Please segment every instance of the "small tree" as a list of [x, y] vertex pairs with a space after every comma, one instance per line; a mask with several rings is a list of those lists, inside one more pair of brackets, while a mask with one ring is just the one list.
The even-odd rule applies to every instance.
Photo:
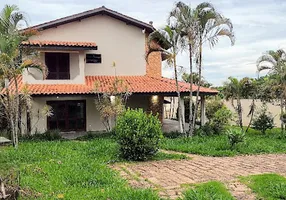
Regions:
[[20, 123], [21, 99], [23, 96], [23, 92], [19, 90], [18, 80], [19, 76], [21, 76], [24, 71], [30, 68], [34, 68], [39, 70], [43, 72], [44, 76], [46, 75], [46, 70], [45, 65], [40, 62], [35, 52], [28, 48], [25, 48], [21, 45], [22, 41], [27, 40], [30, 36], [35, 34], [37, 32], [29, 30], [21, 33], [18, 29], [21, 22], [26, 22], [25, 17], [19, 10], [17, 6], [14, 5], [10, 6], [6, 5], [2, 11], [0, 15], [0, 81], [1, 81], [0, 85], [4, 86], [4, 90], [1, 88], [0, 102], [3, 106], [5, 110], [5, 114], [7, 119], [8, 119], [11, 131], [13, 145], [17, 148], [18, 146], [19, 127]]
[[244, 98], [248, 98], [252, 92], [253, 90], [252, 80], [250, 78], [246, 77], [240, 80], [237, 79], [233, 77], [229, 77], [228, 80], [228, 82], [225, 82], [223, 88], [223, 94], [226, 100], [230, 100], [231, 104], [235, 110], [238, 117], [237, 125], [240, 126], [241, 129], [243, 129], [243, 125], [242, 114], [243, 110], [242, 109], [241, 99]]
[[[126, 83], [122, 80], [118, 79], [115, 74], [113, 81], [109, 87], [107, 91], [102, 91], [102, 87], [101, 82], [97, 81], [96, 83], [95, 81], [95, 88], [94, 90], [97, 95], [97, 99], [95, 101], [96, 107], [100, 114], [100, 117], [102, 122], [106, 129], [106, 131], [111, 131], [112, 129], [112, 119], [116, 120], [116, 117], [121, 114], [125, 111], [125, 105], [128, 98], [131, 94], [132, 93], [128, 92], [128, 88], [127, 83]], [[113, 63], [113, 67], [115, 67], [115, 63]]]
[[213, 127], [214, 133], [219, 134], [224, 131], [225, 127], [229, 125], [229, 123], [232, 117], [232, 113], [231, 112], [226, 106], [224, 106], [218, 110], [214, 113], [214, 115], [210, 120], [209, 122], [212, 127]]
[[265, 104], [255, 117], [252, 124], [252, 128], [253, 128], [260, 131], [264, 134], [265, 134], [266, 130], [271, 129], [274, 127], [274, 119], [271, 114], [270, 112], [267, 112], [267, 108]]

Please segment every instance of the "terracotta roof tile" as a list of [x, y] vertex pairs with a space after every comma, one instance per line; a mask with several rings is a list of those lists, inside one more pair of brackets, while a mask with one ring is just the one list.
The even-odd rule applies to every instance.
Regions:
[[40, 46], [38, 47], [45, 46], [58, 46], [75, 47], [92, 47], [96, 48], [97, 47], [96, 43], [92, 42], [79, 42], [61, 41], [46, 41], [34, 40], [30, 40], [28, 41], [24, 41], [23, 40], [22, 45], [33, 46]]
[[[95, 93], [94, 91], [96, 82], [100, 83], [97, 91], [101, 93], [101, 92], [105, 92], [110, 91], [110, 88], [114, 82], [115, 78], [114, 76], [86, 76], [85, 80], [85, 84], [27, 84], [23, 83], [21, 75], [18, 80], [20, 91], [26, 85], [31, 95], [44, 95], [67, 94], [91, 94]], [[126, 87], [129, 92], [136, 93], [175, 93], [176, 91], [175, 81], [171, 79], [165, 78], [156, 78], [148, 76], [118, 76], [117, 79], [122, 81], [123, 88], [120, 89], [126, 91]], [[201, 87], [199, 92], [210, 94], [217, 94], [219, 91], [208, 88]], [[180, 90], [182, 92], [189, 92], [189, 83], [179, 82]], [[194, 85], [192, 90], [197, 91], [198, 87]], [[13, 83], [12, 82], [10, 86], [12, 90], [14, 87]]]

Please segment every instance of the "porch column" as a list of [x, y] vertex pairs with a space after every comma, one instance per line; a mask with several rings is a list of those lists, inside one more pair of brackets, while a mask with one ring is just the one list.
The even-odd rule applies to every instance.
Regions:
[[185, 125], [185, 110], [184, 97], [181, 96], [178, 103], [181, 105], [182, 112], [181, 115], [179, 111], [178, 117], [180, 132], [183, 133], [185, 128], [185, 127], [182, 126]]
[[85, 70], [84, 72], [85, 68], [85, 55], [84, 51], [80, 51], [79, 54], [79, 74], [80, 82], [84, 83], [85, 81]]
[[201, 97], [200, 95], [201, 103], [201, 124], [202, 126], [205, 125], [206, 121], [206, 113], [205, 115], [206, 111], [205, 102], [205, 97], [203, 94]]

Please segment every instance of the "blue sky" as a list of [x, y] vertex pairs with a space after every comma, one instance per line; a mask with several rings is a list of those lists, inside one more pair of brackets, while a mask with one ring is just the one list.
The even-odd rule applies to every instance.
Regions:
[[[233, 47], [226, 38], [220, 40], [219, 44], [215, 47], [210, 49], [207, 44], [204, 48], [203, 67], [203, 75], [207, 80], [215, 85], [220, 85], [230, 76], [241, 78], [247, 76], [256, 77], [256, 60], [266, 50], [282, 48], [286, 47], [286, 1], [282, 0], [212, 0], [211, 3], [226, 17], [230, 18], [233, 22], [236, 39], [236, 43]], [[102, 5], [122, 13], [146, 22], [153, 21], [156, 28], [164, 26], [169, 12], [173, 8], [175, 1], [171, 0], [127, 0], [123, 1], [113, 0], [6, 0], [0, 2], [0, 8], [7, 4], [15, 4], [19, 6], [21, 10], [28, 14], [29, 18], [29, 24], [33, 25], [91, 9], [102, 6]], [[186, 51], [178, 56], [178, 64], [185, 67], [182, 71], [188, 72], [188, 57]], [[167, 77], [173, 77], [173, 70], [164, 65], [163, 70], [163, 75]], [[185, 0], [184, 2], [194, 7], [203, 1], [195, 0]]]

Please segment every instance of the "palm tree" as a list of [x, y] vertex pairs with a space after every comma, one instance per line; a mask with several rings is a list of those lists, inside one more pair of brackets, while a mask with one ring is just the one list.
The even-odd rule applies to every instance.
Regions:
[[19, 11], [19, 8], [15, 5], [5, 5], [0, 14], [0, 34], [9, 35], [13, 34], [18, 31], [21, 27], [22, 23], [26, 24], [27, 26], [27, 21], [26, 17], [23, 13]]
[[[174, 72], [176, 85], [176, 90], [179, 101], [181, 97], [180, 92], [180, 90], [178, 81], [178, 77], [177, 64], [176, 57], [179, 51], [180, 43], [181, 41], [182, 43], [181, 37], [178, 33], [176, 27], [172, 27], [167, 25], [164, 29], [159, 29], [155, 31], [148, 36], [148, 51], [146, 55], [146, 59], [148, 62], [148, 58], [151, 53], [157, 52], [161, 53], [166, 57], [167, 63], [168, 65], [173, 67], [174, 68]], [[178, 104], [179, 112], [179, 119], [180, 131], [185, 134], [185, 126], [183, 120], [181, 103]], [[153, 42], [156, 41], [159, 45]]]
[[193, 92], [193, 58], [194, 50], [193, 48], [196, 42], [196, 31], [197, 23], [195, 19], [193, 9], [189, 6], [182, 2], [175, 3], [175, 7], [170, 13], [169, 19], [168, 20], [170, 24], [173, 18], [175, 21], [176, 26], [180, 32], [181, 39], [186, 40], [186, 45], [183, 46], [183, 48], [187, 48], [189, 52], [189, 63], [190, 75], [190, 79], [189, 108], [189, 130], [187, 134], [187, 136], [192, 135], [193, 133], [192, 123], [193, 119], [193, 104], [192, 100]]
[[[22, 22], [26, 23], [26, 19], [24, 15], [20, 12], [17, 6], [13, 5], [12, 6], [6, 5], [1, 12], [0, 25], [0, 80], [5, 83], [5, 89], [6, 93], [0, 97], [1, 102], [5, 108], [7, 117], [10, 123], [13, 144], [17, 149], [18, 145], [18, 141], [20, 105], [21, 96], [19, 93], [19, 89], [18, 82], [17, 78], [28, 68], [35, 68], [44, 71], [45, 69], [44, 65], [40, 63], [30, 49], [21, 47], [21, 42], [27, 40], [31, 33], [32, 32], [20, 32], [18, 29]], [[9, 81], [13, 88], [9, 87], [8, 85]]]
[[[270, 80], [269, 82], [272, 87], [272, 92], [274, 93], [274, 97], [280, 99], [280, 108], [281, 116], [282, 116], [285, 110], [286, 88], [286, 52], [282, 49], [280, 49], [276, 51], [271, 50], [266, 52], [265, 54], [258, 58], [257, 63], [258, 72], [260, 72], [264, 70], [269, 70], [269, 76]], [[284, 125], [282, 121], [281, 122], [281, 131], [284, 132]]]
[[[216, 11], [212, 4], [204, 2], [198, 5], [194, 11], [196, 20], [198, 26], [196, 30], [198, 31], [197, 35], [198, 39], [196, 40], [198, 43], [198, 53], [196, 61], [198, 66], [198, 75], [199, 77], [198, 88], [196, 96], [196, 100], [194, 114], [193, 119], [196, 119], [197, 111], [198, 113], [199, 91], [201, 86], [202, 80], [202, 60], [203, 44], [207, 42], [211, 48], [215, 46], [219, 40], [219, 37], [227, 37], [231, 40], [231, 45], [234, 45], [235, 40], [233, 30], [233, 26], [230, 20], [226, 18]], [[195, 120], [193, 122], [193, 127], [195, 127]]]
[[173, 9], [170, 15], [170, 21], [172, 17], [176, 19], [175, 22], [179, 28], [181, 36], [185, 37], [188, 42], [189, 51], [190, 73], [190, 102], [192, 101], [193, 92], [192, 88], [193, 82], [193, 69], [192, 62], [194, 53], [197, 53], [196, 58], [196, 62], [198, 66], [198, 88], [196, 94], [196, 102], [195, 106], [194, 113], [192, 113], [192, 103], [190, 103], [190, 114], [189, 134], [192, 135], [195, 127], [195, 121], [197, 113], [198, 108], [198, 104], [199, 92], [202, 80], [202, 54], [203, 44], [207, 42], [210, 44], [210, 47], [214, 47], [217, 43], [220, 36], [226, 36], [230, 38], [233, 45], [234, 43], [233, 25], [230, 20], [224, 17], [216, 11], [212, 4], [204, 2], [200, 4], [194, 9], [187, 5], [179, 1], [176, 5], [175, 9]]
[[[199, 85], [199, 82], [201, 82], [201, 86], [206, 87], [208, 88], [212, 86], [213, 85], [206, 80], [205, 79], [202, 75], [201, 77], [201, 81], [199, 78], [199, 74], [197, 72], [193, 72], [193, 84], [198, 85]], [[190, 75], [187, 73], [183, 73], [182, 77], [183, 81], [188, 82], [186, 83], [190, 83]]]
[[241, 100], [243, 98], [248, 98], [249, 96], [252, 92], [253, 87], [252, 85], [252, 81], [250, 78], [246, 77], [240, 80], [237, 80], [239, 79], [233, 77], [229, 77], [227, 82], [224, 83], [222, 93], [223, 91], [224, 96], [227, 101], [230, 100], [231, 102], [231, 104], [235, 110], [238, 116], [238, 120], [237, 123], [243, 131], [242, 111], [242, 107]]

